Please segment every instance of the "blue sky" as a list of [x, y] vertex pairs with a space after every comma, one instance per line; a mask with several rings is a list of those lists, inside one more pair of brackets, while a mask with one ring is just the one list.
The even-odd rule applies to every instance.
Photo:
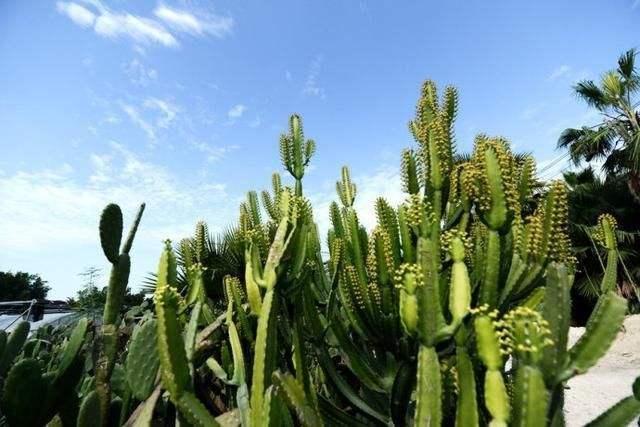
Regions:
[[506, 2], [466, 1], [435, 2], [359, 1], [245, 1], [175, 2], [78, 0], [74, 2], [4, 0], [0, 8], [0, 270], [24, 270], [40, 274], [53, 286], [50, 297], [70, 297], [83, 283], [78, 274], [87, 266], [103, 267], [106, 282], [107, 265], [98, 244], [97, 223], [101, 208], [111, 200], [121, 205], [128, 223], [140, 201], [149, 204], [133, 249], [132, 287], [155, 267], [163, 238], [177, 239], [190, 233], [196, 221], [204, 218], [215, 231], [235, 220], [238, 204], [246, 190], [266, 188], [271, 172], [280, 168], [276, 141], [292, 111], [303, 114], [306, 134], [316, 140], [319, 148], [304, 188], [315, 203], [318, 222], [325, 227], [327, 205], [334, 197], [332, 187], [342, 165], [349, 164], [360, 189], [358, 201], [365, 224], [373, 222], [370, 204], [380, 192], [398, 203], [398, 157], [400, 149], [412, 144], [405, 125], [413, 113], [421, 82], [427, 78], [458, 87], [461, 99], [457, 135], [459, 149], [468, 151], [475, 133], [499, 134], [511, 140], [516, 150], [532, 152], [542, 165], [559, 156], [554, 144], [561, 130], [597, 119], [571, 95], [570, 85], [581, 78], [594, 78], [614, 65], [618, 54], [638, 44], [639, 0]]

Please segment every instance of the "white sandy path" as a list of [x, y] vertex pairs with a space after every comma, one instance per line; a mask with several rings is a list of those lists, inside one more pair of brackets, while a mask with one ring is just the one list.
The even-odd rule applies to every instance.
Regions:
[[[640, 375], [640, 315], [626, 317], [624, 324], [624, 329], [619, 334], [616, 340], [605, 356], [591, 369], [585, 374], [571, 379], [568, 384], [569, 388], [566, 393], [565, 412], [568, 427], [581, 426], [592, 420], [605, 410], [623, 398], [629, 396], [632, 392], [631, 387], [636, 377]], [[571, 345], [584, 333], [584, 328], [571, 328], [569, 340]]]

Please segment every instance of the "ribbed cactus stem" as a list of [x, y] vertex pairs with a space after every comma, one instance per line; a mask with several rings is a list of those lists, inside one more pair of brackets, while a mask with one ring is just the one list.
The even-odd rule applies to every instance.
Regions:
[[245, 271], [245, 283], [248, 301], [251, 312], [255, 315], [259, 314], [261, 310], [262, 300], [258, 283], [255, 276], [261, 277], [260, 271], [261, 267], [259, 263], [259, 256], [258, 249], [252, 242], [245, 251], [245, 258], [246, 262]]
[[552, 340], [554, 344], [544, 348], [543, 353], [543, 367], [547, 382], [552, 385], [558, 372], [564, 365], [567, 355], [567, 344], [571, 315], [570, 291], [572, 278], [570, 276], [565, 265], [557, 263], [551, 263], [547, 269], [546, 278], [546, 285], [544, 294], [543, 317], [548, 322]]
[[497, 301], [500, 270], [501, 237], [497, 231], [489, 229], [487, 237], [487, 246], [485, 259], [484, 272], [480, 289], [480, 304], [487, 304], [491, 307], [495, 307]]
[[258, 322], [256, 340], [255, 344], [251, 393], [251, 401], [252, 417], [251, 415], [252, 425], [258, 426], [262, 424], [263, 405], [265, 389], [265, 379], [271, 375], [266, 372], [267, 345], [269, 340], [269, 333], [276, 333], [276, 331], [269, 331], [270, 316], [272, 315], [273, 300], [275, 292], [273, 289], [268, 289], [264, 297]]
[[422, 285], [417, 287], [416, 291], [418, 306], [418, 331], [421, 342], [425, 345], [434, 345], [439, 331], [445, 324], [440, 297], [439, 273], [440, 259], [436, 255], [435, 246], [440, 246], [429, 239], [421, 237], [418, 241], [418, 264], [424, 279]]
[[503, 365], [500, 343], [497, 335], [492, 317], [495, 317], [495, 312], [487, 314], [481, 313], [477, 315], [474, 321], [474, 326], [479, 356], [487, 369], [484, 382], [484, 393], [485, 405], [492, 418], [490, 426], [507, 426], [510, 416], [510, 405], [505, 383], [501, 370]]
[[442, 422], [442, 382], [438, 355], [434, 347], [421, 345], [418, 354], [417, 380], [416, 397], [416, 412], [414, 421], [416, 426], [435, 427], [440, 427]]
[[458, 325], [469, 311], [471, 302], [471, 288], [469, 274], [464, 260], [465, 256], [465, 250], [463, 241], [459, 236], [455, 236], [451, 239], [450, 246], [450, 253], [453, 263], [451, 270], [449, 304], [449, 308], [453, 325]]
[[476, 398], [476, 385], [473, 365], [465, 347], [460, 345], [456, 349], [456, 363], [458, 390], [459, 388], [456, 409], [456, 427], [477, 427], [479, 424], [479, 419]]
[[516, 371], [516, 377], [513, 392], [514, 399], [513, 408], [513, 426], [520, 427], [543, 427], [547, 425], [547, 420], [546, 416], [547, 412], [548, 396], [542, 373], [537, 367], [529, 366], [520, 366]]
[[403, 257], [405, 262], [416, 262], [414, 245], [412, 237], [412, 233], [407, 222], [406, 213], [406, 207], [402, 205], [398, 209], [398, 225], [402, 248]]
[[598, 225], [595, 233], [595, 238], [607, 250], [607, 260], [604, 274], [601, 285], [601, 291], [604, 293], [616, 289], [617, 285], [617, 268], [618, 256], [616, 231], [617, 225], [615, 218], [608, 214], [602, 214], [598, 219]]
[[359, 280], [366, 285], [368, 281], [366, 271], [364, 259], [364, 249], [361, 244], [360, 239], [360, 228], [355, 210], [349, 207], [346, 211], [346, 220], [349, 231], [350, 242], [351, 246], [351, 254], [353, 259], [353, 263], [357, 271]]

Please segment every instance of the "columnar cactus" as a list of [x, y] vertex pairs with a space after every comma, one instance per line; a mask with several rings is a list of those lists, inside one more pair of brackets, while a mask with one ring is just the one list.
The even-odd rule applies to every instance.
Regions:
[[99, 229], [102, 248], [107, 259], [112, 265], [107, 294], [103, 315], [100, 338], [101, 342], [100, 355], [96, 369], [96, 391], [100, 400], [101, 418], [104, 426], [108, 421], [107, 415], [111, 401], [111, 390], [110, 379], [114, 367], [117, 348], [117, 337], [120, 320], [119, 315], [128, 283], [130, 268], [130, 258], [129, 254], [146, 204], [141, 205], [135, 218], [127, 238], [120, 250], [123, 228], [123, 222], [122, 213], [119, 206], [114, 204], [109, 204], [102, 212]]

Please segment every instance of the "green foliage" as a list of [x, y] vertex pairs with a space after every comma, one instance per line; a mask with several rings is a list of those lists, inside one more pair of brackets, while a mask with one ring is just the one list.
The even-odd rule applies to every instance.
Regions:
[[0, 301], [15, 301], [37, 299], [45, 299], [50, 288], [42, 278], [36, 274], [31, 274], [24, 272], [4, 272], [0, 271]]
[[[640, 203], [640, 115], [637, 109], [640, 91], [640, 77], [636, 62], [637, 52], [633, 49], [619, 56], [617, 68], [603, 73], [599, 81], [586, 80], [574, 85], [574, 91], [579, 97], [599, 113], [601, 119], [597, 125], [566, 129], [558, 139], [558, 146], [568, 150], [567, 154], [576, 165], [585, 162], [591, 165], [577, 173], [569, 172], [564, 175], [572, 190], [570, 215], [572, 237], [576, 246], [576, 254], [583, 266], [576, 279], [575, 295], [580, 298], [576, 315], [580, 318], [595, 304], [595, 300], [603, 292], [598, 285], [603, 274], [609, 276], [607, 281], [631, 302], [631, 312], [637, 312], [640, 307], [637, 284], [640, 279], [639, 256], [636, 240], [640, 231], [640, 225], [637, 213]], [[600, 214], [612, 214], [619, 222], [618, 236], [620, 241], [619, 260], [613, 261], [605, 249], [595, 243], [593, 232]], [[596, 162], [601, 165], [602, 176], [597, 176], [592, 168]], [[608, 264], [617, 263], [617, 279], [613, 269], [603, 265], [605, 257]]]

